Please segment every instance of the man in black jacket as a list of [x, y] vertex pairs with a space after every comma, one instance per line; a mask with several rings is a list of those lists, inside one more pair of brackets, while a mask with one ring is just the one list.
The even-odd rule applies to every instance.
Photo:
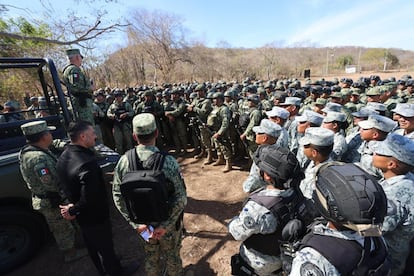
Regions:
[[[108, 200], [105, 188], [105, 183], [102, 172], [97, 162], [97, 158], [91, 149], [95, 144], [96, 135], [93, 126], [88, 122], [80, 121], [75, 123], [71, 123], [68, 130], [71, 139], [71, 143], [67, 147], [60, 157], [57, 163], [57, 169], [60, 180], [61, 189], [62, 189], [71, 203], [67, 205], [61, 205], [61, 214], [66, 219], [71, 220], [76, 218], [82, 232], [89, 254], [97, 269], [101, 275], [121, 275], [133, 272], [134, 268], [129, 265], [128, 271], [123, 271], [119, 261], [114, 252], [110, 221]], [[135, 270], [138, 268], [136, 264]]]

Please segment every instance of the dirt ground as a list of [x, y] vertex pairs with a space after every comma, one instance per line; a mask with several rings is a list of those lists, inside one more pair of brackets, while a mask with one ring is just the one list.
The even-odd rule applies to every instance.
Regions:
[[[241, 186], [248, 173], [235, 166], [235, 170], [228, 173], [221, 173], [223, 166], [215, 167], [211, 165], [203, 166], [203, 160], [197, 160], [189, 157], [176, 159], [180, 162], [187, 188], [188, 198], [188, 204], [185, 211], [184, 221], [186, 232], [182, 245], [181, 255], [183, 260], [183, 265], [186, 270], [186, 275], [230, 275], [230, 257], [238, 251], [239, 242], [234, 241], [227, 231], [227, 224], [231, 218], [238, 214], [245, 196]], [[57, 248], [52, 238], [33, 259], [7, 275], [14, 276], [30, 275], [35, 276], [52, 276], [56, 275], [63, 276], [89, 276], [98, 275], [90, 259], [86, 257], [69, 264], [63, 263], [63, 256]], [[136, 260], [143, 263], [143, 255], [137, 241], [138, 237], [134, 231], [114, 208], [112, 208], [111, 215], [115, 248], [123, 264]], [[142, 269], [133, 275], [145, 275]]]

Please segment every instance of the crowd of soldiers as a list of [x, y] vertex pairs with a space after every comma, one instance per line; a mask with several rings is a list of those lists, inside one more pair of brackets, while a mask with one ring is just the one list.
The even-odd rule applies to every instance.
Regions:
[[[344, 113], [345, 118], [337, 132], [338, 140], [335, 149], [337, 156], [335, 160], [351, 161], [357, 148], [353, 138], [358, 132], [358, 128], [354, 124], [355, 119], [366, 118], [371, 114], [376, 113], [388, 117], [392, 117], [392, 111], [398, 103], [414, 103], [413, 89], [414, 81], [408, 74], [397, 80], [393, 78], [381, 80], [379, 76], [373, 75], [368, 78], [362, 77], [356, 82], [349, 78], [335, 79], [331, 81], [306, 79], [303, 83], [296, 79], [287, 80], [255, 81], [247, 79], [240, 83], [234, 82], [170, 84], [166, 83], [160, 86], [143, 86], [134, 88], [118, 89], [105, 88], [95, 91], [94, 98], [93, 112], [99, 136], [102, 142], [122, 154], [134, 145], [131, 134], [131, 121], [136, 114], [150, 112], [156, 116], [160, 134], [156, 144], [163, 149], [175, 149], [174, 154], [188, 157], [187, 147], [194, 147], [194, 159], [206, 157], [205, 164], [226, 165], [224, 171], [230, 171], [234, 159], [245, 157], [249, 160], [257, 147], [253, 127], [258, 126], [263, 118], [273, 119], [284, 128], [278, 144], [289, 148], [294, 153], [300, 155], [297, 141], [301, 134], [294, 119], [297, 115], [311, 112], [311, 117], [318, 117], [315, 113], [326, 115], [328, 111]], [[281, 116], [279, 109], [271, 110], [276, 107], [280, 107], [286, 110]], [[250, 168], [250, 163], [245, 167]]]

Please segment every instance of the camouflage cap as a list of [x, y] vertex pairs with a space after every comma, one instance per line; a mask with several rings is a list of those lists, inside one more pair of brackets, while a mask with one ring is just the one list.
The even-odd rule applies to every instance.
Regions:
[[385, 104], [377, 102], [368, 102], [366, 105], [367, 108], [375, 110], [381, 112], [383, 112], [387, 110], [387, 108]]
[[377, 86], [375, 87], [373, 87], [367, 91], [366, 95], [369, 96], [378, 96], [382, 94], [381, 88]]
[[325, 106], [327, 104], [327, 100], [323, 98], [317, 98], [315, 102], [315, 105], [321, 105]]
[[358, 97], [361, 93], [361, 89], [359, 88], [352, 88], [351, 91], [351, 95], [358, 95]]
[[326, 103], [326, 104], [325, 108], [321, 109], [323, 110], [321, 111], [326, 113], [332, 111], [336, 112], [340, 112], [342, 109], [342, 105], [341, 105], [337, 103], [330, 102]]
[[368, 129], [375, 128], [382, 131], [387, 132], [391, 132], [397, 125], [397, 123], [391, 119], [387, 117], [380, 115], [370, 115], [367, 120], [362, 121], [358, 122], [358, 125], [363, 129]]
[[321, 126], [319, 125], [321, 125], [324, 118], [322, 115], [313, 111], [307, 110], [305, 110], [302, 116], [296, 116], [295, 119], [296, 121], [301, 122], [309, 122], [315, 125]]
[[342, 88], [341, 91], [340, 91], [343, 96], [347, 96], [351, 95], [352, 92], [350, 88]]
[[326, 116], [323, 121], [323, 123], [328, 123], [336, 121], [337, 122], [345, 122], [346, 118], [346, 115], [344, 113], [332, 111], [328, 111], [330, 112], [327, 112]]
[[24, 135], [27, 136], [28, 136], [56, 129], [56, 127], [52, 126], [47, 126], [47, 125], [46, 121], [40, 120], [42, 121], [35, 121], [23, 124], [22, 126], [21, 124], [21, 129]]
[[302, 99], [298, 97], [286, 97], [285, 101], [284, 102], [279, 104], [281, 106], [291, 105], [300, 106], [301, 102]]
[[285, 109], [277, 106], [273, 106], [271, 110], [266, 112], [266, 114], [269, 118], [274, 117], [278, 117], [285, 120], [286, 119], [289, 117], [290, 113]]
[[82, 57], [80, 58], [84, 58], [81, 54], [79, 49], [69, 49], [67, 50], [66, 51], [66, 55], [69, 57], [76, 55], [80, 55]]
[[336, 91], [337, 92], [333, 92], [330, 96], [332, 98], [341, 98], [342, 99], [344, 95], [340, 92]]
[[268, 119], [262, 119], [259, 126], [254, 126], [252, 130], [256, 133], [263, 133], [276, 138], [279, 137], [282, 128], [281, 127], [281, 126], [274, 122]]
[[352, 116], [359, 118], [367, 118], [371, 115], [375, 114], [379, 114], [379, 112], [370, 108], [364, 107], [362, 107], [359, 111], [355, 112], [352, 113]]
[[133, 132], [137, 135], [145, 135], [153, 133], [156, 129], [156, 121], [154, 115], [150, 113], [143, 113], [136, 115], [133, 119], [132, 123], [133, 127]]
[[392, 110], [391, 111], [398, 114], [403, 116], [406, 117], [414, 117], [414, 104], [410, 103], [397, 103], [396, 107]]
[[258, 104], [260, 101], [259, 97], [257, 96], [259, 95], [252, 94], [254, 95], [250, 95], [247, 97], [247, 101], [250, 101], [256, 104]]
[[325, 128], [319, 127], [310, 127], [305, 130], [304, 138], [303, 136], [298, 142], [302, 145], [307, 145], [311, 144], [317, 146], [329, 146], [333, 144], [334, 142], [334, 132], [331, 130]]
[[371, 144], [370, 147], [376, 154], [393, 157], [402, 162], [409, 165], [414, 166], [414, 141], [404, 136], [394, 133], [390, 133], [384, 141], [377, 141]]

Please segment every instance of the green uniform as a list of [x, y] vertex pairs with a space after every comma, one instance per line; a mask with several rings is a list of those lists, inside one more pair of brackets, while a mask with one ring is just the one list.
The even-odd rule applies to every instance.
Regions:
[[262, 116], [260, 110], [255, 107], [251, 107], [249, 110], [249, 119], [250, 117], [249, 123], [243, 134], [246, 136], [246, 140], [248, 144], [248, 152], [251, 158], [253, 158], [253, 155], [256, 149], [257, 149], [257, 145], [255, 141], [255, 134], [252, 127], [260, 125], [260, 120], [261, 122]]
[[176, 102], [172, 101], [171, 107], [172, 111], [168, 111], [169, 115], [175, 118], [169, 121], [171, 129], [174, 130], [172, 136], [176, 149], [178, 153], [182, 150], [186, 151], [187, 147], [187, 132], [184, 115], [186, 111], [186, 105], [183, 99], [178, 99]]
[[84, 73], [81, 68], [75, 65], [71, 64], [64, 68], [63, 73], [63, 80], [66, 86], [69, 93], [71, 93], [74, 112], [78, 114], [78, 120], [88, 121], [94, 125], [94, 120], [92, 102], [92, 94], [91, 83], [88, 77]]
[[[174, 186], [174, 192], [170, 199], [170, 211], [169, 218], [165, 221], [161, 222], [160, 226], [167, 230], [166, 234], [161, 238], [157, 244], [150, 244], [140, 237], [139, 239], [143, 246], [146, 254], [145, 269], [148, 276], [157, 276], [161, 275], [160, 258], [164, 257], [167, 267], [167, 275], [183, 275], [182, 262], [180, 256], [180, 252], [182, 236], [182, 224], [178, 222], [181, 218], [181, 216], [187, 203], [187, 198], [185, 185], [181, 174], [179, 165], [175, 159], [171, 156], [167, 155], [162, 169], [168, 182]], [[128, 160], [124, 154], [119, 161], [114, 171], [113, 190], [112, 189], [114, 202], [119, 211], [135, 230], [139, 226], [136, 224], [129, 219], [128, 212], [120, 191], [120, 187], [123, 177], [128, 170], [129, 165]], [[153, 153], [159, 151], [157, 147], [151, 146], [138, 145], [136, 149], [139, 159], [145, 161]]]
[[[113, 119], [114, 123], [113, 133], [115, 142], [116, 149], [118, 153], [123, 154], [127, 150], [133, 147], [132, 132], [132, 128], [131, 121], [134, 115], [134, 112], [131, 106], [128, 102], [123, 102], [119, 105], [116, 101], [112, 104], [111, 104], [107, 112], [108, 118]], [[122, 120], [119, 116], [124, 113], [127, 113], [127, 117]]]
[[229, 134], [229, 128], [231, 115], [230, 111], [226, 105], [222, 104], [221, 106], [215, 106], [209, 115], [207, 119], [207, 125], [210, 130], [214, 133], [218, 133], [220, 138], [213, 138], [214, 143], [217, 150], [218, 155], [222, 154], [225, 160], [228, 160], [232, 158], [232, 151], [230, 139]]
[[210, 133], [206, 128], [204, 125], [207, 121], [207, 118], [213, 109], [210, 99], [203, 98], [200, 98], [196, 99], [193, 105], [193, 113], [194, 111], [202, 122], [202, 124], [199, 124], [201, 142], [204, 148], [210, 149], [212, 147], [211, 142], [211, 137]]
[[33, 209], [37, 210], [44, 215], [45, 218], [60, 250], [65, 251], [74, 248], [75, 238], [75, 230], [70, 221], [65, 220], [61, 215], [59, 206], [53, 201], [59, 201], [60, 197], [59, 195], [58, 180], [56, 168], [57, 158], [48, 150], [44, 150], [37, 147], [28, 145], [21, 150], [19, 159], [20, 161], [20, 168], [23, 178], [27, 184], [32, 193], [32, 203]]

